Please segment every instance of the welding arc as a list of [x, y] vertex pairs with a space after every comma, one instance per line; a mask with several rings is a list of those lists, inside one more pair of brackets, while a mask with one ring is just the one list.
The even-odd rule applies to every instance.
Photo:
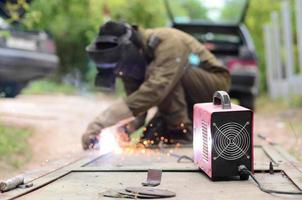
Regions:
[[[234, 160], [238, 159], [242, 157], [246, 154], [249, 149], [250, 145], [250, 139], [248, 131], [246, 130], [246, 126], [250, 124], [247, 122], [243, 127], [241, 124], [234, 122], [230, 122], [225, 124], [220, 127], [217, 127], [215, 123], [214, 126], [216, 129], [216, 133], [215, 131], [213, 146], [218, 155], [213, 159], [217, 159], [220, 157], [226, 160]], [[249, 158], [248, 155], [247, 158]]]

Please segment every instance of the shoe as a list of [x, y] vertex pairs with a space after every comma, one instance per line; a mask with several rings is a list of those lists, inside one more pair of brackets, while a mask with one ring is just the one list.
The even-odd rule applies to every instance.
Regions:
[[193, 140], [192, 132], [192, 128], [190, 126], [186, 126], [183, 124], [180, 125], [180, 127], [173, 129], [168, 129], [166, 125], [166, 123], [162, 117], [158, 115], [157, 115], [152, 119], [151, 119], [147, 126], [145, 128], [143, 132], [143, 135], [140, 139], [139, 143], [143, 144], [147, 147], [157, 145], [161, 143], [169, 145], [183, 144], [182, 145], [187, 144], [191, 145]]

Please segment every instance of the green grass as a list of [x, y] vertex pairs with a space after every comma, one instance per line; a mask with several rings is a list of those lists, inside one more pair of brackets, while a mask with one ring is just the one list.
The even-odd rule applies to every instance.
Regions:
[[256, 106], [256, 110], [268, 112], [278, 110], [284, 110], [289, 109], [302, 108], [302, 96], [296, 95], [291, 95], [287, 98], [280, 98], [275, 100], [271, 100], [267, 95], [262, 95], [257, 98]]
[[292, 96], [290, 96], [289, 102], [289, 106], [292, 108], [302, 108], [302, 96], [296, 95]]
[[4, 162], [16, 168], [20, 168], [23, 164], [29, 160], [31, 153], [31, 152], [28, 146], [28, 139], [31, 134], [31, 131], [27, 129], [16, 128], [14, 127], [9, 127], [1, 123], [0, 124], [0, 161]]
[[54, 81], [45, 79], [44, 80], [40, 80], [29, 83], [31, 84], [26, 88], [24, 89], [22, 93], [25, 94], [64, 94], [71, 95], [76, 93], [76, 88], [70, 85], [62, 83], [58, 83]]
[[[71, 85], [64, 83], [59, 83], [51, 80], [43, 79], [45, 80], [40, 80], [31, 82], [22, 92], [24, 94], [30, 95], [45, 94], [60, 94], [73, 95], [77, 93], [77, 88]], [[116, 89], [113, 93], [109, 93], [120, 97], [125, 97], [126, 95], [122, 81], [118, 78], [117, 77], [116, 84]], [[93, 84], [89, 82], [86, 84], [87, 88], [90, 92], [99, 92], [99, 89], [94, 86], [94, 82]]]

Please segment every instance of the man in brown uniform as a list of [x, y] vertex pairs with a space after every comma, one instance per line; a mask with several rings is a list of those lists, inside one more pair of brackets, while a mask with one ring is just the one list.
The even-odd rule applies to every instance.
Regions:
[[135, 129], [143, 126], [147, 110], [157, 105], [158, 112], [145, 129], [143, 140], [153, 140], [156, 144], [160, 140], [169, 143], [173, 143], [181, 141], [187, 142], [191, 142], [192, 138], [192, 110], [195, 103], [211, 101], [213, 93], [218, 90], [228, 90], [230, 86], [230, 76], [228, 72], [206, 48], [198, 41], [191, 36], [178, 30], [170, 28], [161, 28], [142, 30], [123, 23], [113, 22], [108, 22], [101, 27], [96, 40], [86, 48], [90, 57], [97, 65], [99, 72], [96, 81], [105, 84], [111, 88], [115, 76], [119, 76], [123, 81], [127, 95], [127, 97], [115, 102], [98, 116], [88, 126], [86, 131], [83, 135], [82, 139], [83, 149], [91, 148], [96, 140], [97, 136], [103, 128], [113, 125], [122, 120], [133, 116], [136, 117]]

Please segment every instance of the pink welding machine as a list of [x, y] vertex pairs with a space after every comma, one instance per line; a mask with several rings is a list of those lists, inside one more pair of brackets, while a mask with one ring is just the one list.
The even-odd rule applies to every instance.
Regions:
[[249, 170], [253, 172], [253, 112], [248, 109], [231, 103], [229, 95], [223, 91], [216, 91], [213, 97], [213, 103], [200, 103], [194, 105], [194, 138], [193, 142], [194, 154], [194, 162], [213, 180], [223, 179], [238, 176], [242, 180], [248, 179], [248, 175], [239, 174], [238, 169], [239, 165], [245, 165]]

